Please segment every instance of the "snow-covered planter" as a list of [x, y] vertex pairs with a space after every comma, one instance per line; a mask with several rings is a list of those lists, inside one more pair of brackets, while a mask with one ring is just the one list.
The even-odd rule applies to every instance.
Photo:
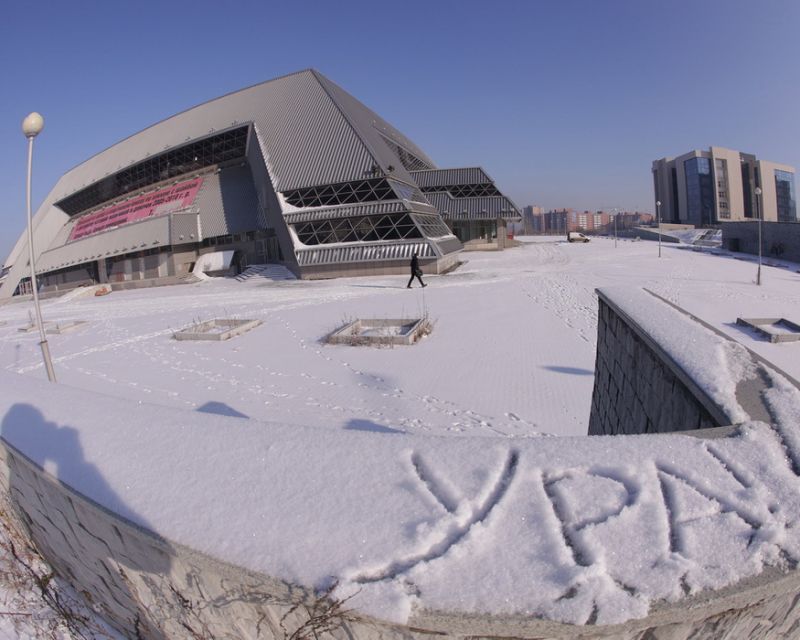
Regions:
[[326, 341], [330, 344], [345, 344], [353, 346], [377, 346], [410, 345], [415, 343], [422, 337], [430, 333], [433, 326], [427, 318], [404, 319], [374, 319], [357, 319], [347, 323], [327, 336]]
[[800, 340], [800, 325], [784, 318], [737, 318], [737, 324], [749, 327], [768, 339], [771, 342], [790, 342]]
[[247, 332], [261, 324], [261, 320], [233, 319], [223, 318], [221, 319], [214, 319], [196, 323], [173, 334], [173, 338], [177, 340], [189, 340], [220, 341], [229, 339]]
[[72, 320], [70, 321], [53, 323], [45, 329], [47, 334], [59, 335], [73, 331], [88, 323], [84, 320]]

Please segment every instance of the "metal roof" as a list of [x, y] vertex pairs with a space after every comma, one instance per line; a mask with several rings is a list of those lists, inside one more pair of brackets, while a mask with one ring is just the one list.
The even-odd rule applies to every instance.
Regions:
[[411, 172], [411, 176], [420, 187], [428, 187], [462, 185], [495, 183], [490, 176], [480, 167], [465, 167], [463, 168], [454, 168], [414, 171]]
[[453, 198], [448, 192], [426, 192], [428, 199], [439, 211], [445, 219], [464, 219], [471, 220], [504, 218], [509, 219], [519, 219], [521, 215], [515, 204], [505, 196], [494, 196], [467, 198]]
[[385, 170], [391, 165], [396, 169], [389, 173], [408, 182], [410, 175], [399, 160], [397, 155], [384, 140], [382, 136], [386, 137], [432, 167], [436, 166], [430, 158], [415, 144], [398, 130], [362, 103], [317, 71], [312, 71], [335, 103], [341, 110], [344, 116], [365, 142], [381, 167]]

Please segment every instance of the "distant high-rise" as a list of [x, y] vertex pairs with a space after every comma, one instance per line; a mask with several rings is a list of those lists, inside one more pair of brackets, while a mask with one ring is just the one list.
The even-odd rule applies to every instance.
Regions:
[[541, 219], [540, 217], [543, 212], [543, 208], [535, 205], [528, 205], [523, 208], [523, 217], [524, 233], [528, 235], [535, 233], [542, 232], [537, 226]]
[[758, 159], [753, 155], [712, 145], [708, 151], [694, 150], [674, 158], [663, 158], [653, 162], [654, 199], [661, 202], [661, 222], [683, 223], [700, 226], [717, 224], [721, 222], [755, 219], [758, 214], [755, 189], [760, 186], [762, 194], [759, 206], [764, 220], [788, 222], [797, 222], [797, 216], [794, 183], [794, 167]]

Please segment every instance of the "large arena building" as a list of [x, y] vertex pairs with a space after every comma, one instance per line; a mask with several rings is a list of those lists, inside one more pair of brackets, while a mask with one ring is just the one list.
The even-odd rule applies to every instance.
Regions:
[[[413, 252], [430, 273], [451, 269], [466, 242], [490, 241], [502, 231], [504, 219], [519, 219], [520, 212], [481, 168], [438, 169], [418, 145], [316, 70], [304, 70], [220, 97], [168, 118], [108, 148], [67, 172], [54, 186], [35, 215], [33, 223], [37, 275], [42, 292], [96, 283], [126, 286], [173, 283], [188, 279], [210, 253], [224, 258], [208, 266], [222, 272], [239, 271], [253, 264], [280, 263], [302, 279], [405, 272]], [[30, 290], [27, 239], [23, 233], [6, 261], [0, 299]]]

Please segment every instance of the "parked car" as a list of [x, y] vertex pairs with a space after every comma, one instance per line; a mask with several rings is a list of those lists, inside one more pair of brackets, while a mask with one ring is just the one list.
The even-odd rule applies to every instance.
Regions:
[[589, 242], [590, 238], [583, 234], [579, 232], [569, 232], [567, 235], [567, 239], [569, 243], [576, 242]]

